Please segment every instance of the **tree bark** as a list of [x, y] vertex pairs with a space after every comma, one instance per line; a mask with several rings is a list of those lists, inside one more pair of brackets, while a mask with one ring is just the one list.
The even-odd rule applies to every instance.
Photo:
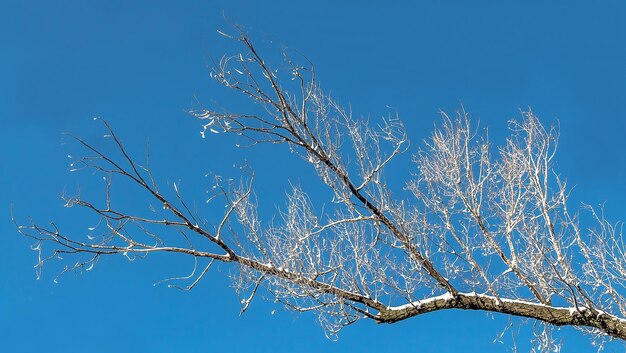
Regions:
[[626, 339], [626, 320], [620, 318], [600, 310], [583, 306], [575, 307], [557, 307], [519, 300], [500, 298], [472, 293], [458, 293], [455, 297], [447, 293], [443, 295], [426, 299], [401, 306], [388, 308], [380, 311], [377, 317], [378, 323], [392, 323], [423, 314], [439, 310], [452, 309], [479, 310], [506, 314], [540, 320], [558, 326], [583, 326], [597, 329], [615, 338]]

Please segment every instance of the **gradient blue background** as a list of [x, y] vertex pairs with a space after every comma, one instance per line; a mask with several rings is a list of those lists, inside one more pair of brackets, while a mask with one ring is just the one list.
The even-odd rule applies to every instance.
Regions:
[[[519, 116], [519, 109], [531, 108], [548, 124], [559, 121], [561, 134], [558, 170], [576, 187], [572, 202], [604, 203], [609, 219], [626, 219], [626, 113], [626, 4], [622, 1], [585, 2], [581, 1], [394, 1], [20, 1], [4, 0], [0, 2], [0, 226], [0, 352], [306, 352], [389, 352], [505, 352], [508, 345], [490, 343], [507, 323], [506, 318], [470, 312], [439, 312], [386, 327], [363, 321], [344, 330], [337, 342], [327, 341], [312, 315], [295, 315], [267, 302], [257, 301], [246, 315], [238, 317], [239, 303], [228, 282], [229, 266], [216, 267], [193, 292], [183, 292], [152, 284], [168, 276], [185, 274], [192, 262], [176, 256], [155, 256], [128, 264], [122, 257], [104, 259], [90, 273], [65, 275], [57, 285], [52, 282], [59, 268], [45, 268], [43, 279], [36, 281], [32, 268], [36, 259], [29, 240], [19, 236], [10, 221], [10, 205], [22, 222], [30, 216], [42, 222], [55, 219], [63, 228], [81, 233], [93, 222], [80, 211], [62, 208], [61, 193], [79, 189], [97, 199], [102, 185], [89, 173], [69, 174], [66, 154], [79, 154], [79, 148], [63, 139], [62, 132], [72, 132], [100, 144], [103, 131], [91, 118], [101, 116], [111, 123], [133, 153], [141, 158], [149, 141], [155, 172], [162, 183], [179, 180], [189, 199], [202, 203], [208, 182], [203, 175], [209, 171], [236, 177], [232, 164], [248, 159], [257, 173], [257, 190], [271, 215], [292, 179], [312, 191], [319, 186], [301, 161], [274, 147], [237, 151], [233, 139], [217, 136], [201, 140], [199, 123], [184, 113], [197, 99], [207, 106], [214, 104], [237, 110], [241, 100], [208, 78], [209, 60], [233, 51], [233, 44], [216, 34], [216, 29], [229, 30], [229, 23], [243, 23], [261, 50], [275, 57], [284, 45], [299, 50], [315, 62], [321, 83], [341, 102], [351, 105], [355, 114], [378, 118], [391, 105], [404, 117], [415, 150], [431, 130], [440, 110], [452, 112], [462, 104], [498, 142], [506, 135], [506, 120]], [[569, 328], [558, 332], [565, 342], [563, 353], [592, 351], [587, 339]], [[520, 330], [518, 347], [527, 352], [529, 324]], [[622, 344], [612, 344], [608, 352], [624, 352]], [[395, 165], [394, 171], [411, 172], [403, 165]], [[277, 161], [287, 169], [278, 172]]]

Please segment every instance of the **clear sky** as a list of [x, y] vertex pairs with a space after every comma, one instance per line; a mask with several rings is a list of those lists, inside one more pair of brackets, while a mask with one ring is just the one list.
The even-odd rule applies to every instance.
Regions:
[[[80, 275], [70, 273], [54, 283], [58, 268], [46, 268], [40, 281], [34, 278], [35, 253], [29, 250], [30, 241], [19, 236], [10, 221], [11, 204], [18, 219], [54, 220], [67, 229], [81, 232], [94, 221], [84, 213], [62, 207], [61, 193], [78, 190], [97, 199], [101, 184], [89, 173], [69, 174], [66, 154], [80, 154], [79, 148], [63, 139], [62, 132], [71, 132], [100, 144], [103, 131], [91, 118], [100, 116], [108, 120], [135, 155], [142, 157], [149, 141], [155, 173], [162, 183], [179, 181], [189, 199], [203, 202], [207, 171], [237, 177], [232, 165], [248, 158], [257, 175], [257, 191], [272, 211], [291, 181], [301, 181], [306, 190], [320, 187], [297, 159], [274, 148], [238, 150], [229, 138], [200, 139], [200, 124], [185, 113], [197, 101], [237, 110], [240, 100], [209, 79], [208, 63], [234, 48], [215, 32], [237, 22], [245, 26], [259, 48], [275, 58], [284, 45], [302, 52], [315, 63], [321, 84], [342, 103], [351, 105], [355, 114], [377, 118], [392, 105], [405, 121], [415, 149], [427, 137], [441, 110], [453, 112], [462, 104], [496, 141], [504, 136], [507, 121], [529, 107], [547, 124], [559, 122], [561, 134], [558, 170], [576, 187], [572, 202], [604, 203], [609, 219], [626, 219], [626, 4], [622, 1], [448, 1], [225, 1], [30, 1], [0, 0], [0, 186], [0, 248], [4, 250], [0, 259], [0, 350], [7, 352], [208, 352], [227, 350], [237, 352], [386, 352], [505, 352], [508, 345], [491, 343], [507, 322], [503, 317], [469, 312], [440, 312], [385, 326], [362, 321], [342, 331], [337, 342], [328, 341], [312, 315], [296, 315], [270, 303], [258, 300], [244, 316], [238, 316], [239, 303], [228, 282], [229, 266], [217, 267], [190, 293], [153, 285], [162, 278], [184, 274], [193, 263], [177, 256], [156, 256], [130, 263], [121, 258], [103, 259], [93, 271]], [[591, 351], [586, 339], [573, 330], [561, 330], [565, 352]], [[528, 324], [518, 337], [520, 349], [527, 347]], [[623, 352], [622, 345], [612, 345], [608, 351]], [[395, 166], [409, 174], [413, 167]], [[286, 170], [275, 169], [277, 160]]]

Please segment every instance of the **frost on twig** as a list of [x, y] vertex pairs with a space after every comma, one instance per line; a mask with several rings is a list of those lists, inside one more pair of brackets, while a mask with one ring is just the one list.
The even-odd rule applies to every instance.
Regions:
[[[464, 110], [451, 117], [443, 112], [440, 124], [413, 157], [414, 164], [406, 171], [405, 195], [393, 194], [385, 178], [385, 168], [409, 148], [408, 134], [396, 113], [375, 122], [356, 118], [320, 88], [313, 65], [304, 57], [302, 65], [288, 55], [279, 69], [267, 63], [242, 31], [228, 37], [240, 43], [243, 52], [222, 58], [215, 66], [211, 76], [219, 83], [258, 104], [260, 113], [234, 113], [203, 109], [190, 112], [202, 122], [202, 134], [233, 135], [246, 140], [249, 147], [265, 143], [282, 146], [308, 163], [332, 196], [321, 204], [311, 199], [311, 191], [296, 185], [287, 194], [284, 206], [270, 222], [261, 220], [250, 167], [243, 168], [241, 182], [215, 177], [210, 204], [221, 202], [224, 211], [201, 216], [189, 208], [176, 182], [169, 191], [160, 189], [148, 166], [138, 165], [105, 121], [106, 136], [118, 154], [101, 151], [82, 139], [76, 139], [89, 155], [74, 162], [73, 170], [94, 170], [104, 178], [105, 201], [97, 204], [79, 197], [67, 197], [67, 205], [86, 208], [99, 218], [98, 233], [85, 238], [65, 233], [53, 223], [46, 227], [34, 224], [18, 226], [20, 232], [34, 239], [38, 271], [50, 260], [79, 259], [63, 271], [90, 268], [107, 255], [125, 255], [129, 260], [156, 252], [180, 253], [195, 259], [193, 269], [185, 276], [166, 279], [173, 286], [189, 290], [198, 284], [216, 261], [233, 265], [232, 283], [240, 298], [242, 314], [257, 295], [268, 297], [294, 311], [315, 311], [330, 337], [342, 328], [364, 318], [387, 324], [433, 311], [456, 308], [508, 314], [538, 320], [535, 338], [535, 351], [553, 351], [557, 345], [551, 334], [551, 325], [577, 327], [595, 337], [626, 338], [626, 254], [620, 225], [607, 222], [601, 212], [590, 207], [572, 211], [568, 208], [569, 191], [566, 181], [553, 169], [559, 130], [544, 127], [530, 110], [509, 123], [510, 136], [502, 146], [494, 146], [483, 131], [474, 127]], [[153, 206], [149, 215], [133, 214], [111, 198], [112, 178], [133, 184]]]

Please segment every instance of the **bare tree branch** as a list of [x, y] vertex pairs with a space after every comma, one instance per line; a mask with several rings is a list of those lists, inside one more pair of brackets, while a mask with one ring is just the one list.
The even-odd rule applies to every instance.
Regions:
[[[177, 183], [173, 183], [175, 198], [161, 192], [148, 164], [139, 166], [107, 123], [103, 123], [119, 159], [76, 137], [76, 141], [90, 154], [73, 163], [73, 170], [90, 169], [102, 174], [105, 185], [105, 203], [102, 207], [79, 196], [66, 198], [67, 206], [83, 207], [99, 217], [98, 233], [83, 239], [66, 234], [55, 226], [17, 225], [21, 233], [34, 239], [38, 271], [49, 261], [71, 254], [79, 260], [63, 271], [89, 269], [105, 255], [144, 256], [153, 252], [175, 252], [195, 258], [191, 274], [165, 280], [190, 283], [177, 288], [189, 290], [197, 285], [215, 261], [234, 264], [238, 271], [232, 281], [241, 299], [241, 313], [246, 311], [254, 297], [261, 291], [294, 311], [315, 311], [330, 336], [362, 318], [391, 323], [438, 310], [463, 309], [500, 313], [538, 320], [543, 325], [537, 330], [536, 345], [547, 351], [554, 345], [548, 326], [573, 326], [599, 337], [626, 339], [626, 250], [620, 225], [607, 222], [601, 211], [584, 206], [581, 213], [571, 213], [567, 206], [570, 189], [553, 168], [558, 136], [556, 127], [545, 128], [532, 112], [523, 112], [520, 120], [508, 123], [511, 135], [503, 146], [494, 147], [482, 131], [473, 127], [465, 110], [452, 117], [442, 112], [442, 122], [413, 158], [416, 172], [407, 176], [407, 197], [394, 196], [385, 178], [385, 168], [409, 148], [408, 134], [396, 113], [376, 124], [354, 117], [320, 88], [311, 62], [304, 58], [303, 66], [286, 53], [284, 67], [278, 70], [266, 62], [241, 29], [237, 35], [224, 35], [241, 43], [242, 53], [222, 58], [212, 72], [213, 79], [260, 105], [262, 115], [199, 110], [191, 112], [203, 125], [202, 135], [223, 133], [246, 137], [250, 146], [267, 143], [283, 145], [310, 164], [333, 197], [317, 207], [308, 192], [295, 185], [286, 198], [286, 206], [269, 226], [261, 226], [253, 185], [253, 174], [246, 166], [240, 183], [216, 177], [211, 202], [222, 200], [226, 210], [203, 222], [187, 205]], [[111, 199], [112, 177], [129, 182], [163, 208], [148, 216], [130, 212]], [[590, 216], [587, 225], [581, 226], [581, 215]]]

